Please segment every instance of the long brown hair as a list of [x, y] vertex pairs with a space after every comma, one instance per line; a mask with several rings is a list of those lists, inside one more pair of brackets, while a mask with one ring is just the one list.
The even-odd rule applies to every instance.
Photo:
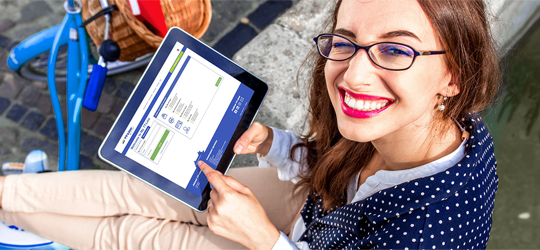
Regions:
[[[419, 0], [420, 5], [431, 23], [438, 37], [441, 44], [446, 51], [446, 65], [452, 74], [454, 83], [458, 85], [460, 90], [459, 94], [447, 100], [445, 109], [437, 119], [443, 124], [464, 114], [483, 111], [490, 104], [499, 91], [500, 74], [499, 69], [499, 57], [490, 30], [484, 4], [481, 0], [458, 1], [452, 0]], [[339, 133], [336, 116], [327, 91], [324, 70], [326, 60], [320, 56], [313, 50], [306, 61], [312, 65], [312, 72], [310, 82], [309, 131], [302, 138], [302, 142], [294, 146], [291, 150], [291, 157], [295, 156], [294, 151], [301, 149], [306, 150], [306, 158], [293, 160], [300, 161], [308, 167], [295, 187], [308, 191], [311, 196], [318, 196], [322, 198], [324, 209], [330, 210], [346, 202], [346, 192], [349, 181], [372, 159], [375, 149], [371, 142], [363, 143], [351, 141], [345, 138]], [[328, 25], [332, 32], [335, 30], [339, 8], [343, 0], [338, 0]]]

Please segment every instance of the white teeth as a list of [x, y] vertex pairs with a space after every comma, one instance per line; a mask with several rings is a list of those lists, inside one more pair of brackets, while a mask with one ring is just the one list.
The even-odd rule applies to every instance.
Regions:
[[365, 111], [369, 110], [371, 103], [372, 102], [366, 101], [365, 100], [363, 110]]
[[350, 98], [350, 102], [349, 100], [348, 106], [353, 107], [354, 107], [357, 101], [353, 98]]
[[376, 102], [372, 102], [370, 108], [372, 110], [376, 109], [377, 105], [377, 103]]
[[357, 110], [368, 111], [370, 111], [380, 109], [385, 107], [389, 104], [386, 102], [381, 103], [379, 102], [374, 102], [362, 100], [357, 100], [353, 98], [347, 93], [345, 93], [345, 97], [343, 99], [344, 102], [350, 107]]
[[364, 101], [362, 100], [358, 100], [357, 99], [356, 104], [355, 106], [349, 106], [352, 107], [355, 109], [359, 110], [363, 109]]
[[346, 105], [354, 109], [364, 111], [370, 111], [380, 109], [384, 107], [389, 103], [386, 102], [382, 103], [373, 101], [374, 102], [363, 100], [357, 100], [353, 98], [347, 93], [346, 93], [344, 97], [344, 101]]

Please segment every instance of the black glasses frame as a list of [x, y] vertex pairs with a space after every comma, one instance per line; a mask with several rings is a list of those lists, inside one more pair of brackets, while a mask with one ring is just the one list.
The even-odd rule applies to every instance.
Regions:
[[[390, 42], [381, 42], [373, 44], [366, 46], [362, 46], [341, 35], [328, 33], [323, 33], [313, 38], [317, 48], [318, 53], [323, 57], [329, 60], [336, 61], [345, 61], [351, 58], [361, 49], [365, 50], [371, 62], [380, 67], [387, 70], [396, 71], [401, 71], [409, 69], [413, 64], [417, 56], [424, 56], [445, 54], [447, 51], [418, 51], [408, 45], [400, 43]], [[401, 69], [393, 69], [384, 67], [380, 65], [376, 62], [374, 60], [369, 53], [369, 49], [374, 46], [381, 44], [394, 44], [404, 46], [409, 48], [414, 52], [414, 56], [409, 66], [405, 68]], [[353, 53], [348, 57], [344, 59], [333, 59], [326, 56], [321, 52], [318, 41], [321, 36], [336, 36], [344, 39], [354, 45], [355, 49]]]

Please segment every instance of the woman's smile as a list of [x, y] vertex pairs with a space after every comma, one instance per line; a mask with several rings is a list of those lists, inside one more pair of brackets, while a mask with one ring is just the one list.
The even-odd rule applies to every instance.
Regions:
[[393, 100], [386, 98], [375, 96], [366, 95], [353, 93], [344, 89], [340, 88], [339, 91], [341, 103], [341, 107], [344, 113], [348, 116], [355, 118], [370, 118], [377, 115], [386, 109], [393, 104]]
[[[402, 141], [421, 140], [428, 135], [424, 132], [435, 120], [437, 114], [435, 108], [440, 102], [442, 96], [452, 96], [459, 93], [452, 81], [452, 75], [447, 67], [444, 55], [424, 56], [416, 58], [408, 58], [407, 64], [397, 64], [409, 54], [396, 56], [392, 53], [386, 56], [395, 56], [392, 61], [377, 54], [387, 52], [382, 50], [372, 51], [376, 44], [397, 44], [410, 47], [420, 51], [443, 51], [444, 49], [426, 15], [416, 1], [409, 1], [404, 5], [395, 5], [395, 0], [366, 2], [354, 1], [343, 1], [338, 13], [333, 31], [340, 40], [338, 46], [355, 46], [352, 42], [369, 50], [354, 47], [355, 53], [351, 54], [344, 48], [327, 56], [336, 57], [346, 52], [352, 56], [344, 60], [325, 60], [324, 75], [329, 97], [334, 109], [340, 134], [351, 141], [364, 142], [382, 142], [398, 140]], [[378, 65], [382, 63], [388, 63], [389, 70]], [[408, 69], [403, 67], [409, 65]]]

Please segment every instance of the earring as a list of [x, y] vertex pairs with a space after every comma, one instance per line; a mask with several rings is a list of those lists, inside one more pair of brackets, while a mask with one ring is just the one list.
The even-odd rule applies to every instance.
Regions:
[[444, 111], [445, 107], [445, 104], [444, 106], [446, 99], [447, 101], [447, 99], [446, 95], [443, 99], [443, 101], [439, 107], [437, 108], [441, 111]]

